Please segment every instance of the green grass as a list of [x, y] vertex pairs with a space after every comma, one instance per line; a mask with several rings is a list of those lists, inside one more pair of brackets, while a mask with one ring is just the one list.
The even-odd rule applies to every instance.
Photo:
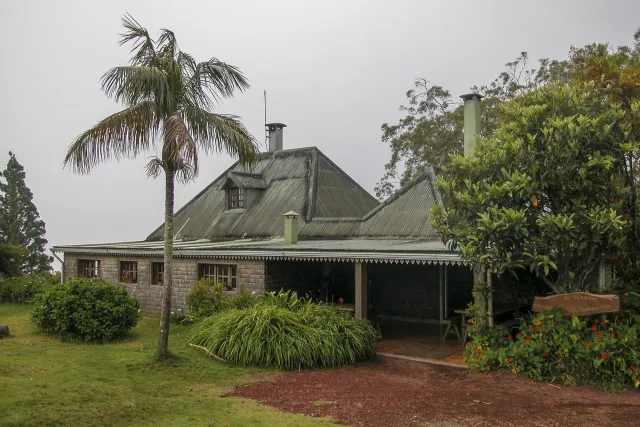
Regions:
[[175, 357], [167, 362], [157, 363], [152, 360], [157, 336], [158, 318], [146, 318], [141, 320], [129, 340], [107, 345], [93, 345], [65, 343], [39, 333], [29, 321], [31, 306], [2, 303], [0, 307], [0, 323], [7, 323], [11, 330], [11, 337], [0, 340], [0, 426], [118, 425], [153, 426], [315, 426], [332, 424], [329, 420], [280, 413], [274, 409], [246, 399], [221, 396], [237, 384], [242, 384], [268, 375], [274, 371], [234, 366], [208, 359], [202, 351], [187, 346], [188, 328], [183, 326], [172, 326], [170, 348]]

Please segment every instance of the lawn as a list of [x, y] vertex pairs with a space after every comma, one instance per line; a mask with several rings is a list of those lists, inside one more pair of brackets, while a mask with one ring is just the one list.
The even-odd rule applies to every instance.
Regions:
[[2, 303], [0, 307], [0, 322], [9, 324], [13, 336], [0, 340], [0, 426], [111, 425], [162, 426], [179, 425], [238, 426], [315, 426], [332, 424], [329, 420], [281, 413], [277, 410], [248, 399], [222, 396], [232, 390], [235, 385], [245, 384], [270, 375], [274, 371], [232, 366], [206, 358], [202, 352], [187, 346], [188, 327], [172, 326], [170, 346], [175, 358], [168, 362], [158, 364], [152, 361], [157, 336], [158, 318], [143, 318], [129, 340], [107, 345], [91, 345], [64, 343], [39, 333], [29, 321], [30, 306]]

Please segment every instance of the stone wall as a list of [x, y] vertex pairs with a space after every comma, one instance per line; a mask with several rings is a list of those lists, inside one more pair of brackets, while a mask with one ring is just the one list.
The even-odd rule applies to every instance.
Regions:
[[[65, 281], [77, 277], [77, 260], [100, 260], [100, 268], [99, 275], [106, 281], [123, 286], [129, 294], [137, 299], [144, 313], [159, 313], [162, 299], [163, 285], [152, 285], [151, 268], [151, 262], [163, 262], [162, 258], [101, 256], [65, 254], [63, 272]], [[242, 289], [248, 292], [265, 292], [265, 262], [260, 260], [231, 260], [209, 259], [193, 259], [173, 258], [173, 277], [172, 310], [182, 309], [186, 311], [185, 295], [198, 279], [198, 263], [225, 264], [237, 264], [237, 272], [238, 290]], [[120, 265], [122, 261], [137, 261], [138, 277], [137, 283], [131, 284], [120, 283]]]

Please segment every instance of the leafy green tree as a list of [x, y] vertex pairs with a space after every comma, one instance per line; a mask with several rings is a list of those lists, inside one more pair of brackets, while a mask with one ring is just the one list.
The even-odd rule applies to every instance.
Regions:
[[28, 252], [25, 248], [16, 245], [6, 244], [0, 244], [0, 277], [12, 277], [20, 275], [22, 261], [24, 257]]
[[[580, 47], [570, 47], [567, 60], [539, 59], [537, 67], [530, 68], [528, 55], [524, 51], [513, 61], [505, 64], [505, 69], [491, 84], [471, 87], [469, 91], [483, 94], [482, 137], [490, 137], [500, 123], [500, 104], [551, 82], [596, 81], [617, 91], [620, 97], [625, 100], [627, 110], [638, 89], [636, 74], [640, 52], [640, 30], [637, 31], [632, 45], [614, 48], [608, 44], [596, 43]], [[452, 97], [450, 92], [441, 86], [432, 85], [425, 79], [417, 79], [414, 88], [406, 93], [408, 103], [399, 109], [407, 114], [396, 124], [382, 124], [382, 141], [390, 145], [391, 157], [385, 168], [385, 173], [375, 188], [377, 197], [385, 198], [429, 166], [445, 166], [450, 162], [449, 154], [462, 154], [463, 142], [462, 132], [463, 122], [462, 106], [457, 97]]]
[[125, 30], [120, 44], [133, 43], [131, 64], [112, 68], [102, 78], [102, 88], [107, 96], [125, 105], [125, 109], [106, 118], [79, 136], [69, 147], [64, 163], [76, 172], [87, 173], [97, 164], [110, 159], [132, 158], [154, 147], [156, 143], [161, 142], [162, 155], [148, 162], [147, 173], [154, 178], [165, 172], [164, 287], [159, 338], [156, 356], [160, 360], [168, 355], [168, 338], [171, 307], [172, 281], [174, 189], [175, 178], [186, 183], [198, 174], [198, 153], [224, 152], [237, 157], [243, 162], [253, 162], [257, 153], [257, 143], [236, 116], [217, 114], [211, 111], [220, 99], [232, 96], [236, 90], [242, 91], [250, 87], [245, 76], [235, 67], [213, 58], [198, 64], [192, 56], [180, 50], [173, 32], [163, 28], [157, 40], [153, 40], [146, 29], [128, 15], [122, 19]]
[[[38, 211], [33, 202], [33, 195], [30, 189], [26, 186], [24, 169], [18, 162], [14, 154], [9, 151], [9, 160], [4, 171], [0, 172], [0, 244], [6, 245], [4, 253], [11, 254], [5, 259], [20, 260], [18, 264], [11, 269], [13, 274], [27, 274], [51, 271], [52, 257], [45, 254], [47, 241], [44, 236], [46, 232], [45, 223], [40, 219]], [[24, 248], [26, 253], [19, 256], [21, 252], [18, 248]]]
[[454, 156], [437, 183], [447, 209], [434, 207], [434, 223], [444, 238], [460, 248], [464, 258], [475, 265], [502, 271], [526, 267], [535, 272], [556, 292], [572, 292], [586, 290], [588, 274], [603, 260], [610, 260], [624, 243], [627, 212], [622, 199], [629, 190], [622, 177], [625, 155], [640, 149], [640, 144], [630, 137], [635, 123], [639, 123], [640, 102], [635, 101], [627, 112], [618, 100], [592, 82], [584, 83], [546, 85], [503, 105], [501, 112], [502, 122], [492, 137], [483, 141], [471, 157]]
[[[450, 163], [450, 154], [461, 154], [463, 149], [463, 123], [464, 119], [462, 103], [443, 87], [431, 84], [425, 79], [416, 79], [414, 88], [406, 93], [408, 104], [399, 108], [408, 115], [394, 125], [386, 123], [382, 125], [382, 140], [391, 146], [391, 159], [385, 166], [385, 174], [375, 187], [376, 196], [381, 199], [385, 198], [430, 166], [444, 166]], [[528, 68], [528, 54], [523, 51], [516, 60], [505, 64], [505, 70], [494, 81], [487, 85], [470, 87], [470, 91], [480, 93], [484, 96], [483, 104], [481, 136], [489, 137], [499, 125], [499, 106], [504, 102], [512, 99], [521, 94], [538, 87], [557, 75], [563, 64], [546, 60], [541, 60], [541, 68], [537, 70]]]

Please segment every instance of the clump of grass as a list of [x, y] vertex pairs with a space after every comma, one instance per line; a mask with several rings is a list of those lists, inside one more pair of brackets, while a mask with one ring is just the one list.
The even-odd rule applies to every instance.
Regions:
[[228, 361], [239, 364], [290, 369], [313, 368], [332, 368], [374, 358], [376, 331], [367, 320], [355, 319], [352, 315], [338, 312], [332, 308], [289, 297], [285, 298], [267, 298], [261, 303], [242, 310], [231, 310], [215, 314], [205, 319], [196, 326], [191, 342], [204, 347], [211, 353]]

